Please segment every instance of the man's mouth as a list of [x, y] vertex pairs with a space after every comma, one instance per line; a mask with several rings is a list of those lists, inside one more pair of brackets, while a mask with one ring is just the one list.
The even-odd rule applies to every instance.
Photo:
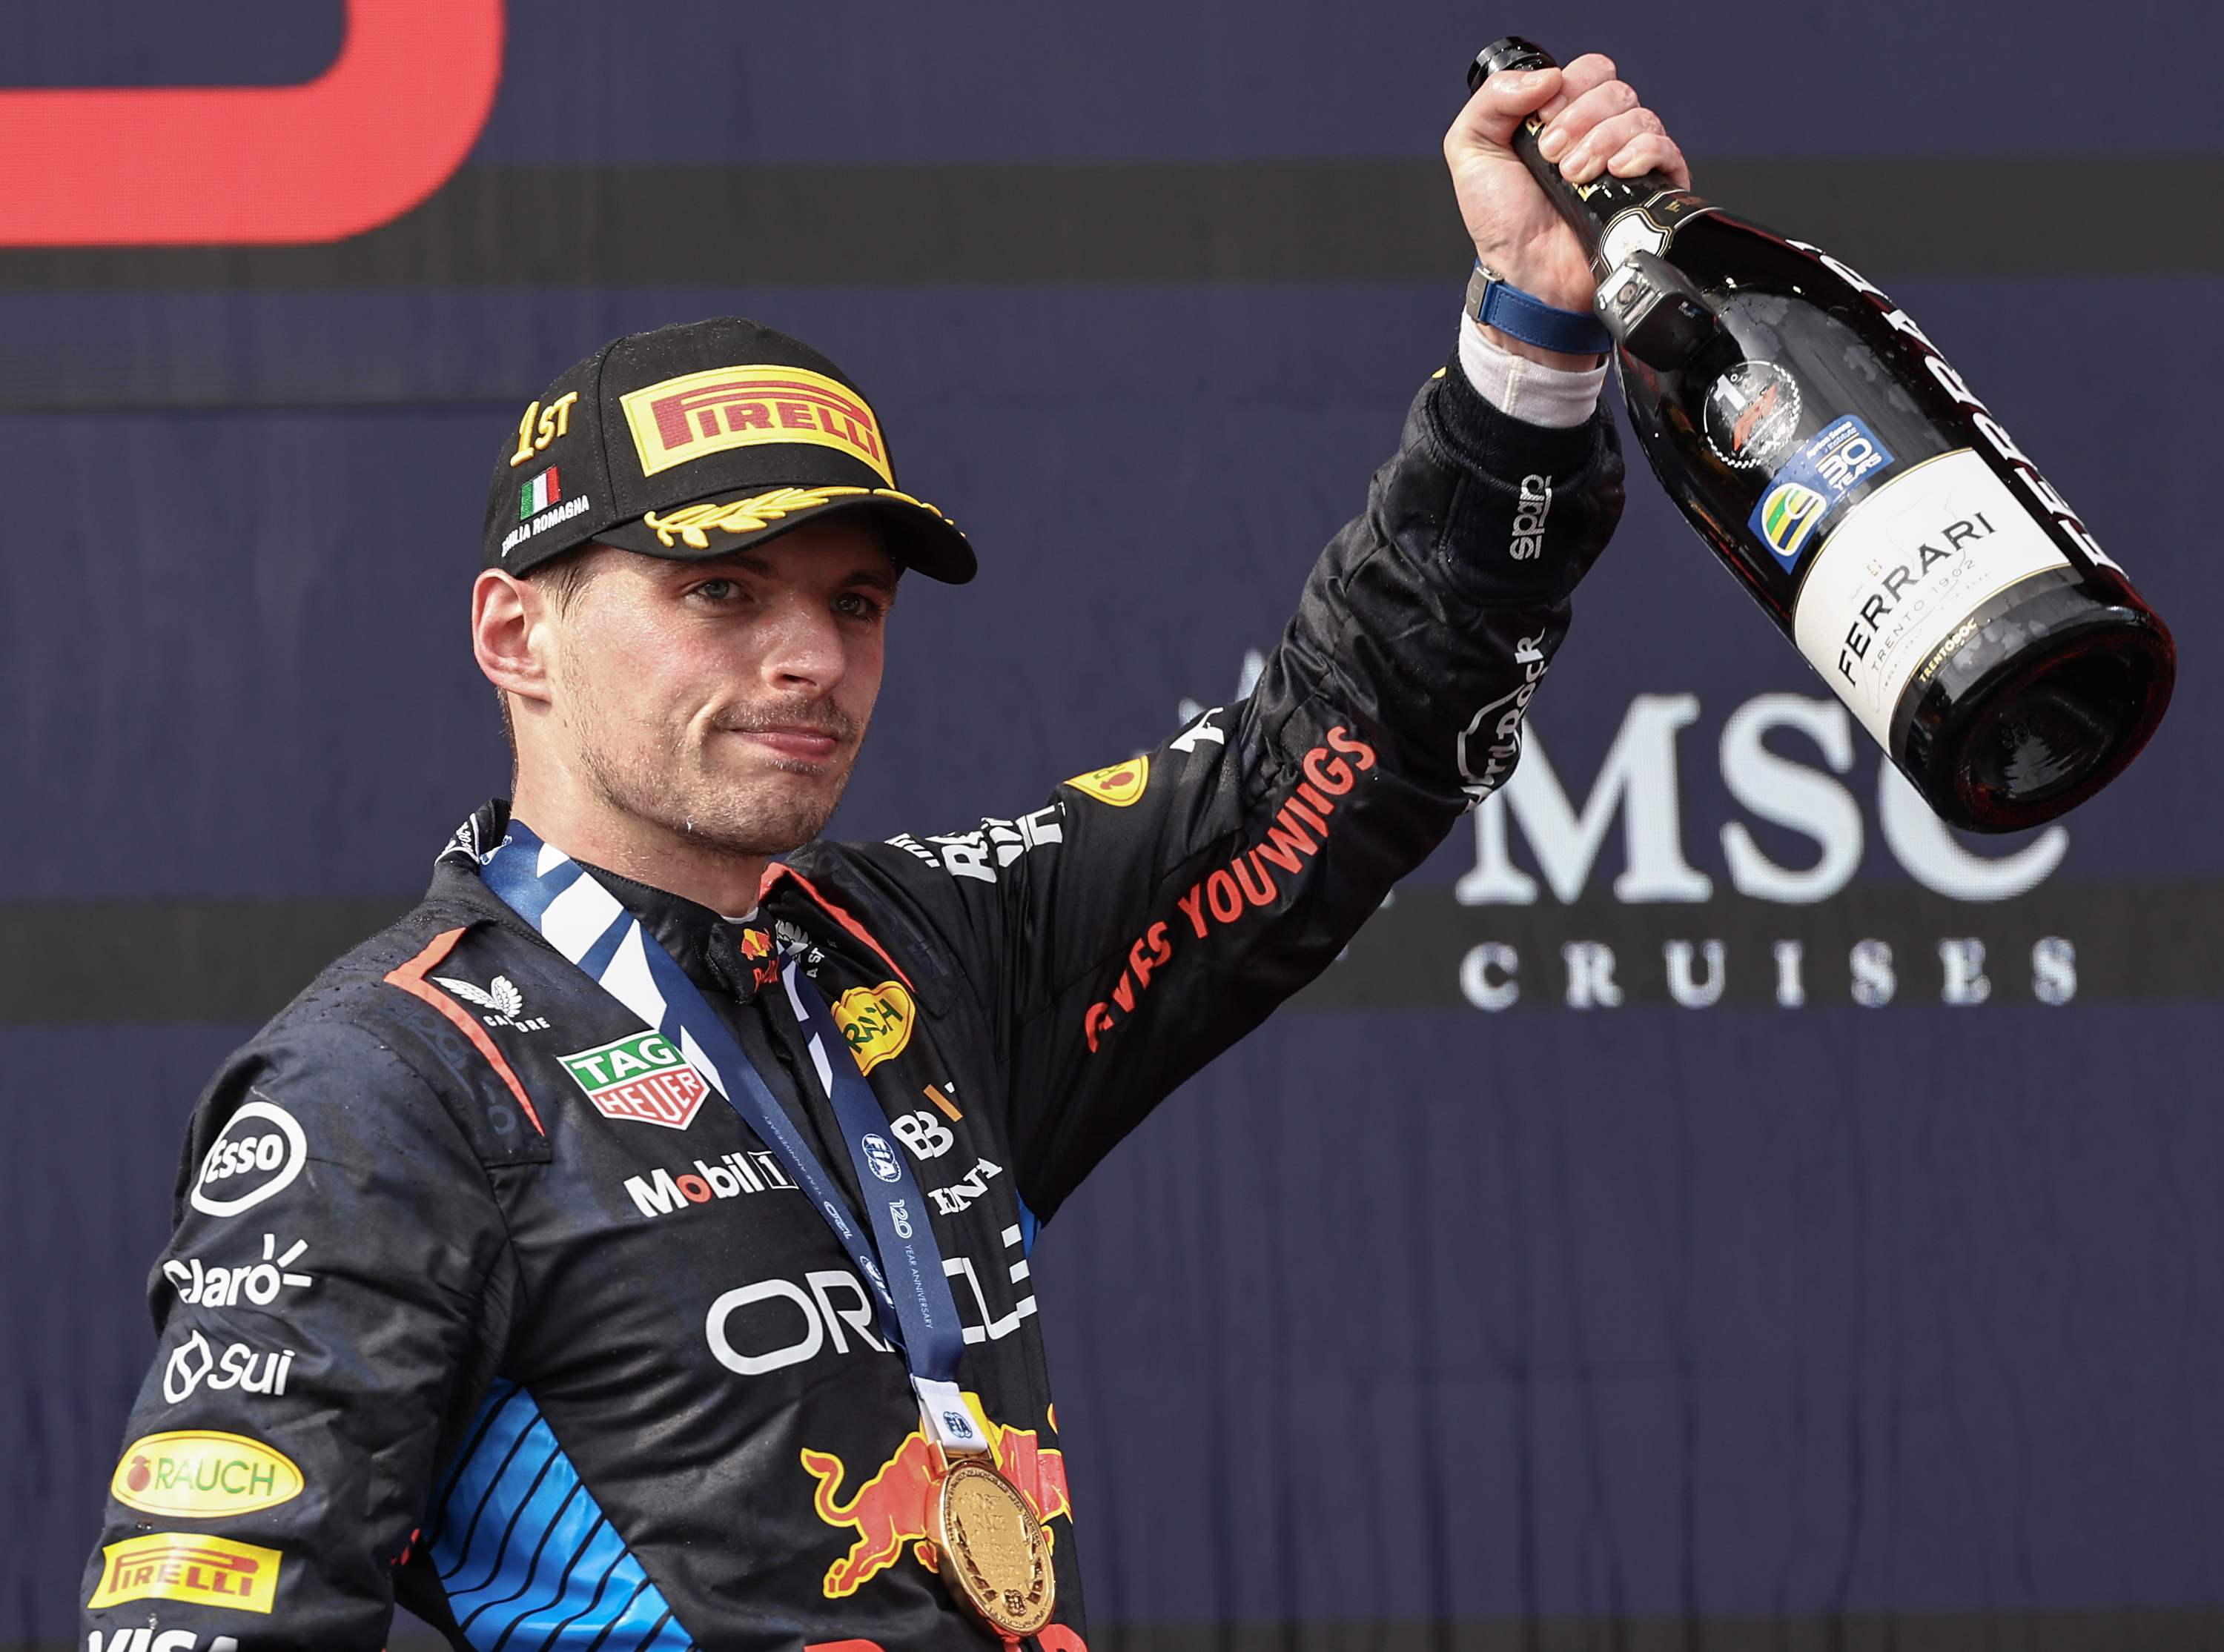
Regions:
[[733, 708], [716, 722], [717, 731], [743, 741], [761, 757], [781, 767], [810, 768], [833, 761], [855, 738], [856, 722], [831, 702], [816, 700]]
[[833, 734], [806, 727], [791, 725], [731, 731], [774, 759], [791, 763], [818, 764], [831, 760], [840, 747], [840, 739]]

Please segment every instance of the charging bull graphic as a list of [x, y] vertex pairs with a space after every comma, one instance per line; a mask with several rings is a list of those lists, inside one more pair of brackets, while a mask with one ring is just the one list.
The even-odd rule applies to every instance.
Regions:
[[[828, 1568], [823, 1592], [828, 1598], [844, 1598], [895, 1563], [907, 1542], [913, 1542], [915, 1559], [932, 1571], [937, 1565], [929, 1538], [929, 1509], [935, 1491], [928, 1447], [920, 1432], [914, 1428], [891, 1458], [855, 1491], [846, 1504], [837, 1500], [848, 1471], [838, 1455], [805, 1449], [799, 1453], [803, 1467], [818, 1481], [813, 1507], [829, 1526], [853, 1528], [858, 1534], [848, 1554]], [[1020, 1489], [1045, 1524], [1057, 1516], [1071, 1516], [1071, 1508], [1061, 1451], [1040, 1449], [1035, 1430], [1001, 1428], [985, 1418], [974, 1394], [965, 1398], [986, 1424], [999, 1470]]]

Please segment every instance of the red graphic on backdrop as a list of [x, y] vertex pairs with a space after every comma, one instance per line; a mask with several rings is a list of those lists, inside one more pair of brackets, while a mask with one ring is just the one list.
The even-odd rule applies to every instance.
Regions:
[[313, 81], [290, 86], [9, 90], [0, 95], [0, 246], [313, 243], [340, 239], [382, 225], [420, 203], [455, 172], [483, 129], [501, 76], [503, 22], [502, 0], [348, 0], [344, 44], [331, 67]]

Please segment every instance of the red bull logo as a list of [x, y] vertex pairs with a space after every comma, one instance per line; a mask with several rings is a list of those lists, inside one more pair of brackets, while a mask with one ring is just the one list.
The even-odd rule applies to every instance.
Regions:
[[[829, 1567], [823, 1590], [828, 1598], [843, 1598], [897, 1562], [908, 1542], [919, 1563], [932, 1571], [937, 1563], [929, 1541], [931, 1505], [936, 1490], [929, 1447], [919, 1430], [914, 1428], [888, 1461], [843, 1502], [839, 1498], [848, 1472], [841, 1458], [804, 1448], [801, 1464], [818, 1483], [812, 1502], [820, 1518], [831, 1527], [853, 1529], [857, 1535], [847, 1554]], [[1000, 1427], [984, 1417], [976, 1395], [966, 1399], [986, 1425], [1000, 1472], [1020, 1491], [1042, 1522], [1072, 1513], [1061, 1451], [1040, 1448], [1037, 1431]]]

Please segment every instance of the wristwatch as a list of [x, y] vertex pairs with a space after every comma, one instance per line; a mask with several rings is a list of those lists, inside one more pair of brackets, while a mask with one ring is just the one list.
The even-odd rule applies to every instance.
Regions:
[[1512, 337], [1546, 350], [1573, 355], [1605, 353], [1613, 350], [1613, 337], [1593, 313], [1557, 308], [1507, 283], [1498, 273], [1478, 262], [1467, 288], [1466, 311], [1476, 322], [1495, 328]]

